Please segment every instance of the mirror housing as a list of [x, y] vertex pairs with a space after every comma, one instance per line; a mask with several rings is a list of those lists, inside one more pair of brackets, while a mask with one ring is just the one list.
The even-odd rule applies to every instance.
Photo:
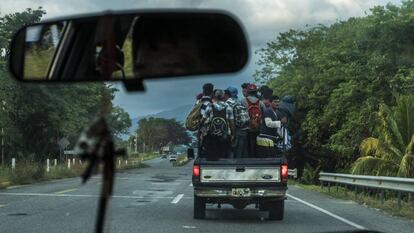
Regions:
[[51, 20], [25, 26], [17, 31], [11, 43], [9, 60], [10, 70], [14, 77], [22, 81], [117, 81], [121, 80], [142, 89], [141, 81], [147, 79], [209, 74], [229, 73], [241, 70], [247, 62], [249, 56], [247, 40], [243, 29], [238, 20], [228, 13], [222, 11], [154, 10], [149, 11], [107, 12], [101, 14], [70, 17], [58, 20]]

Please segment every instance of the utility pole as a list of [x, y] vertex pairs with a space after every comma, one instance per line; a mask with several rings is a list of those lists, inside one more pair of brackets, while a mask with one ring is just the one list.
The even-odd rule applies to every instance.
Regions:
[[[2, 123], [1, 134], [1, 164], [3, 167], [5, 163], [4, 152], [4, 126]], [[4, 116], [5, 114], [5, 109], [6, 101], [3, 100], [2, 103], [2, 110]]]
[[1, 165], [4, 166], [4, 129], [2, 126], [1, 131]]

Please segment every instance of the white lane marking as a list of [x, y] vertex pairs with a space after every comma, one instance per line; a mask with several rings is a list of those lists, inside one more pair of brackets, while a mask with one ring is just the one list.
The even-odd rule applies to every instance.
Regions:
[[[95, 198], [99, 197], [99, 195], [79, 194], [58, 194], [38, 193], [11, 193], [7, 192], [9, 193], [0, 193], [0, 196], [29, 196], [50, 197], [82, 197]], [[115, 195], [111, 197], [113, 198], [128, 199], [171, 199], [175, 197], [169, 196], [149, 196], [151, 197], [145, 196], [137, 196], [119, 195]], [[182, 197], [182, 199], [191, 199], [194, 197]]]
[[[94, 198], [98, 198], [99, 196], [100, 195], [80, 194], [58, 194], [50, 193], [52, 194], [46, 193], [12, 193], [6, 192], [8, 193], [0, 193], [0, 196], [29, 196], [48, 197], [81, 197]], [[159, 196], [152, 196], [148, 197], [144, 196], [137, 196], [119, 195], [115, 195], [111, 197], [113, 198], [128, 199], [170, 199], [174, 197], [168, 196], [163, 196], [165, 197]]]
[[185, 229], [196, 229], [196, 226], [191, 226], [183, 225], [182, 227]]
[[[115, 177], [115, 179], [125, 180], [142, 181], [150, 181], [150, 182], [155, 179], [154, 178], [150, 177], [134, 178], [136, 177]], [[177, 184], [181, 184], [178, 182], [187, 182], [192, 180], [184, 179], [175, 179], [173, 183]], [[102, 179], [102, 177], [91, 177], [91, 179]], [[163, 183], [163, 181], [161, 178], [159, 182], [152, 182], [155, 183]], [[25, 186], [29, 186], [27, 185], [20, 185], [17, 187]], [[155, 177], [156, 181], [157, 179]], [[68, 178], [71, 179], [73, 178]], [[13, 186], [8, 186], [11, 187]], [[51, 180], [50, 182], [52, 182]]]
[[54, 193], [57, 194], [61, 194], [69, 192], [75, 191], [78, 189], [76, 188], [71, 188], [73, 189], [68, 189], [56, 192]]
[[30, 185], [15, 185], [13, 186], [9, 186], [5, 188], [7, 189], [11, 190], [9, 189], [14, 189], [22, 187], [26, 187]]
[[184, 194], [178, 194], [171, 202], [172, 204], [176, 204], [183, 198]]
[[181, 183], [175, 182], [166, 183], [160, 182], [152, 182], [149, 184], [154, 185], [169, 186], [174, 186], [181, 185]]
[[167, 195], [171, 195], [175, 192], [172, 190], [135, 190], [131, 192], [133, 193], [132, 194], [137, 196], [152, 195], [162, 195], [166, 196]]
[[188, 185], [191, 187], [194, 185], [191, 183]]
[[315, 205], [305, 201], [301, 199], [296, 197], [289, 194], [287, 194], [287, 196], [301, 203], [317, 210], [338, 220], [343, 222], [349, 225], [358, 229], [362, 230], [366, 229], [364, 227], [351, 221], [337, 215], [331, 212], [319, 207]]

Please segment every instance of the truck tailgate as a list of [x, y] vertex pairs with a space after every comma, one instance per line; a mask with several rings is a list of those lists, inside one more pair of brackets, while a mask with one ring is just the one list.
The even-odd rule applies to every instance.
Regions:
[[252, 158], [230, 159], [220, 159], [216, 161], [211, 161], [201, 158], [200, 158], [193, 163], [200, 166], [200, 175], [199, 182], [207, 184], [218, 183], [223, 183], [227, 182], [232, 183], [277, 183], [281, 181], [280, 173], [281, 171], [281, 165], [283, 162], [283, 158]]
[[271, 167], [261, 166], [210, 166], [202, 166], [200, 170], [201, 170], [200, 179], [201, 183], [206, 183], [213, 182], [217, 183], [222, 182], [280, 182], [280, 166], [274, 166]]

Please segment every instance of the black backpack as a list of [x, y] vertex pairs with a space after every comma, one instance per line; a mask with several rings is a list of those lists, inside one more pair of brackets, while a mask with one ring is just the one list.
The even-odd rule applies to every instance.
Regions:
[[216, 108], [213, 103], [212, 107], [213, 115], [213, 116], [210, 123], [209, 131], [210, 135], [216, 137], [220, 138], [225, 139], [228, 137], [228, 129], [229, 131], [228, 122], [226, 116], [226, 107], [225, 107], [221, 110], [216, 109]]
[[234, 101], [233, 105], [229, 103], [229, 104], [232, 108], [233, 109], [235, 126], [238, 128], [247, 128], [249, 125], [250, 121], [250, 117], [248, 112], [245, 106], [239, 102]]

